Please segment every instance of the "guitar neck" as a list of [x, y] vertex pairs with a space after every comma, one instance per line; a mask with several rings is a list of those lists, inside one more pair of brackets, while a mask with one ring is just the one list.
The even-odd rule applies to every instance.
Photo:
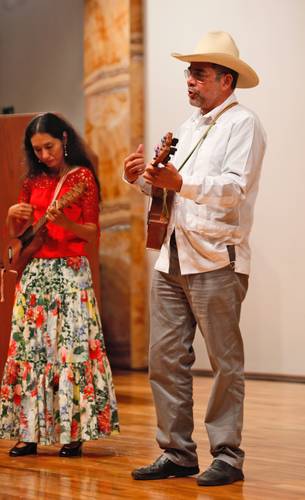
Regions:
[[23, 234], [18, 237], [22, 243], [23, 247], [30, 243], [36, 234], [47, 222], [46, 214], [45, 214], [34, 224], [28, 227], [23, 233]]
[[[59, 201], [58, 206], [56, 205], [59, 210], [62, 210], [70, 204], [74, 202], [82, 195], [86, 188], [86, 185], [81, 182], [76, 185], [68, 192], [61, 197]], [[27, 228], [25, 232], [20, 236], [18, 237], [24, 246], [28, 244], [35, 236], [38, 231], [48, 222], [46, 212], [36, 223]]]
[[177, 138], [173, 138], [173, 133], [169, 132], [162, 138], [162, 143], [160, 147], [158, 146], [155, 151], [156, 153], [155, 157], [152, 159], [151, 164], [153, 167], [157, 167], [161, 162], [161, 164], [166, 165], [170, 160], [171, 156], [175, 154], [177, 148], [175, 147], [178, 143], [178, 139]]
[[34, 223], [32, 227], [33, 229], [33, 235], [35, 235], [47, 222], [47, 218], [45, 213], [35, 224]]

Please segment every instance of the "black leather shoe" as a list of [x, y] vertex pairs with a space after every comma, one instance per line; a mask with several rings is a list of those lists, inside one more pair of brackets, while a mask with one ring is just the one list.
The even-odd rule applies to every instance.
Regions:
[[194, 475], [199, 472], [199, 466], [189, 467], [181, 466], [174, 463], [170, 460], [164, 455], [161, 455], [154, 463], [148, 466], [136, 469], [132, 471], [132, 475], [133, 479], [140, 480], [144, 480], [165, 479], [172, 476], [177, 477], [184, 477]]
[[80, 457], [82, 454], [82, 444], [81, 440], [76, 442], [72, 442], [63, 446], [60, 451], [59, 454], [60, 457], [65, 457], [69, 458], [76, 457]]
[[200, 486], [214, 486], [230, 484], [234, 482], [244, 480], [244, 475], [241, 469], [236, 468], [225, 462], [216, 458], [212, 463], [207, 470], [197, 477], [197, 484]]
[[36, 455], [37, 453], [37, 443], [32, 442], [26, 443], [25, 442], [23, 446], [18, 446], [19, 442], [9, 451], [9, 455], [13, 457], [17, 457], [29, 455]]

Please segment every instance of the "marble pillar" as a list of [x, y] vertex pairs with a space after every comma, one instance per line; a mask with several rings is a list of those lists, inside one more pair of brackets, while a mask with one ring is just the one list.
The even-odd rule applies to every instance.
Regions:
[[85, 134], [86, 140], [99, 157], [99, 176], [102, 187], [101, 238], [100, 245], [102, 321], [109, 356], [113, 367], [122, 368], [142, 368], [147, 366], [147, 267], [145, 247], [145, 225], [146, 221], [144, 197], [122, 181], [123, 158], [143, 141], [143, 54], [142, 31], [142, 0], [85, 0], [84, 60], [85, 68], [84, 86], [85, 90], [86, 122]]

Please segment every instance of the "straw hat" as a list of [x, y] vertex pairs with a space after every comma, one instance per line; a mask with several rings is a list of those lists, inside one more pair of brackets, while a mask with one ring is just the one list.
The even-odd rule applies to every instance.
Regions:
[[227, 67], [236, 71], [239, 75], [237, 83], [237, 87], [242, 88], [248, 88], [256, 86], [259, 82], [259, 79], [255, 71], [246, 63], [239, 58], [239, 51], [232, 37], [228, 33], [220, 31], [208, 32], [200, 41], [192, 54], [183, 55], [178, 53], [171, 53], [172, 56], [182, 61], [191, 62], [207, 62], [221, 65]]

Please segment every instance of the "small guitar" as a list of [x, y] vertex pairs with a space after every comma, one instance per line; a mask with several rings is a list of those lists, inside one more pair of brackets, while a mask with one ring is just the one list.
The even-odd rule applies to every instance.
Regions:
[[[45, 213], [36, 223], [30, 226], [19, 236], [10, 240], [4, 251], [3, 260], [5, 269], [11, 270], [16, 272], [19, 280], [25, 267], [32, 257], [35, 252], [39, 250], [43, 243], [45, 238], [46, 230], [45, 226], [48, 221]], [[78, 199], [82, 195], [86, 188], [85, 183], [78, 183], [59, 199], [54, 201], [52, 205], [55, 205], [57, 209], [62, 210]]]
[[[165, 189], [152, 187], [152, 200], [148, 215], [147, 225], [147, 235], [146, 248], [160, 250], [166, 235], [171, 209], [172, 203], [175, 193], [174, 191], [168, 191]], [[159, 163], [166, 165], [171, 157], [175, 152], [178, 139], [174, 138], [172, 133], [168, 132], [162, 140], [161, 147], [157, 150], [156, 154], [151, 163], [154, 167], [158, 168]]]

